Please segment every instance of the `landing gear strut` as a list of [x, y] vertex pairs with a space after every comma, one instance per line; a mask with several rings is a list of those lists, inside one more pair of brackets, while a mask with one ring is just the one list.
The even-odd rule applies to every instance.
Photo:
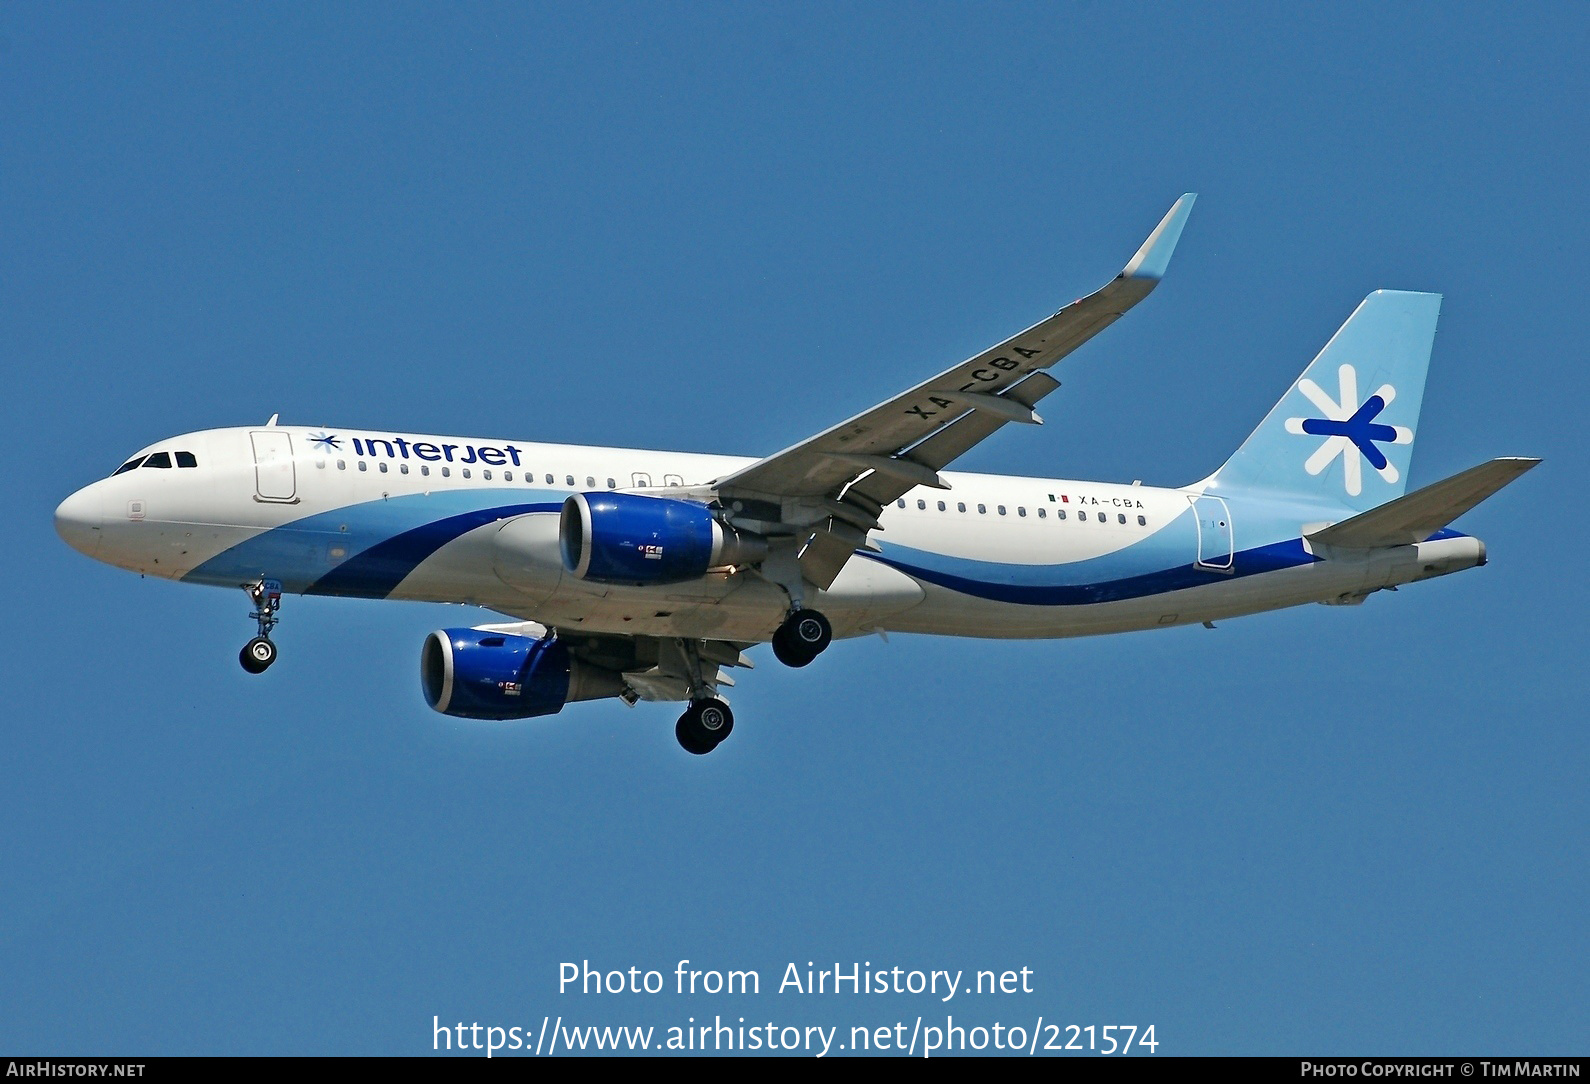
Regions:
[[734, 726], [733, 715], [727, 703], [718, 698], [692, 701], [689, 708], [680, 717], [676, 725], [676, 738], [686, 751], [696, 755], [702, 755], [710, 752], [729, 736]]
[[786, 665], [793, 667], [804, 667], [813, 661], [832, 641], [832, 630], [829, 622], [819, 611], [807, 609], [797, 609], [790, 614], [773, 635], [772, 645], [775, 656]]
[[686, 751], [695, 755], [703, 755], [712, 751], [731, 734], [734, 723], [729, 705], [717, 695], [716, 669], [709, 670], [704, 666], [699, 641], [688, 639], [664, 641], [677, 651], [676, 663], [681, 664], [688, 682], [689, 707], [678, 719], [675, 730], [677, 740]]
[[255, 608], [249, 616], [258, 622], [258, 634], [240, 650], [239, 660], [244, 670], [252, 674], [262, 673], [276, 660], [278, 652], [275, 644], [270, 638], [270, 632], [278, 620], [277, 614], [280, 608], [281, 586], [277, 580], [261, 580], [244, 586]]

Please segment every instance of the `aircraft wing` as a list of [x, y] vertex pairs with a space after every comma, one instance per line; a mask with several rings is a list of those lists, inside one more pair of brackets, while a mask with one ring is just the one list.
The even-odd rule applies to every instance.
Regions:
[[936, 472], [1008, 422], [1042, 423], [1032, 407], [1060, 384], [1044, 372], [1145, 298], [1161, 280], [1196, 197], [1188, 192], [1175, 203], [1119, 275], [1103, 287], [1014, 336], [894, 398], [712, 484], [719, 495], [782, 503], [791, 498], [822, 501], [835, 521], [817, 528], [802, 550], [801, 565], [807, 577], [825, 588], [875, 523], [881, 508], [918, 485], [948, 489]]

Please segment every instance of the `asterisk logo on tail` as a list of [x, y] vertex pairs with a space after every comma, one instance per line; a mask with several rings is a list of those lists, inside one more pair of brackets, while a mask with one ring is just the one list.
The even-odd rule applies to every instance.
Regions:
[[1414, 433], [1406, 427], [1387, 425], [1375, 420], [1395, 398], [1395, 388], [1389, 384], [1383, 385], [1359, 405], [1356, 372], [1351, 364], [1343, 364], [1339, 370], [1339, 400], [1334, 400], [1312, 380], [1306, 377], [1299, 381], [1298, 388], [1325, 417], [1321, 418], [1288, 418], [1284, 426], [1289, 433], [1325, 437], [1323, 441], [1303, 465], [1311, 476], [1320, 475], [1338, 455], [1343, 459], [1345, 489], [1350, 496], [1358, 496], [1362, 491], [1361, 455], [1387, 483], [1397, 483], [1399, 475], [1377, 444], [1411, 445]]

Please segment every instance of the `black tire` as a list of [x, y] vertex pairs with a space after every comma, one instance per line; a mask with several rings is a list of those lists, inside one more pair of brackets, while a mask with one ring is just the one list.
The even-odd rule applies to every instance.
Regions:
[[687, 710], [676, 723], [676, 738], [683, 749], [694, 755], [703, 755], [712, 751], [717, 745], [701, 731], [694, 718], [694, 710]]
[[791, 614], [774, 634], [772, 645], [776, 657], [786, 665], [793, 667], [804, 667], [813, 661], [832, 642], [832, 628], [826, 617], [817, 611], [803, 609]]
[[242, 667], [251, 674], [260, 674], [270, 667], [277, 657], [277, 649], [272, 641], [264, 637], [254, 637], [241, 649], [239, 657]]
[[693, 702], [676, 723], [676, 738], [684, 749], [694, 755], [703, 755], [712, 751], [733, 731], [733, 715], [727, 704], [720, 700], [711, 699]]
[[781, 625], [774, 633], [771, 641], [771, 645], [776, 658], [785, 665], [791, 667], [802, 667], [812, 660], [806, 657], [797, 647], [791, 645], [786, 635], [786, 627]]

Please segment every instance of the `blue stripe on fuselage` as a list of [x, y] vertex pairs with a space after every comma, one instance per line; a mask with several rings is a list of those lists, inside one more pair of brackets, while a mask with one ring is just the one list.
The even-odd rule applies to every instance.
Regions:
[[499, 506], [471, 511], [427, 523], [379, 543], [350, 559], [307, 587], [305, 594], [362, 597], [386, 597], [422, 562], [443, 546], [470, 531], [493, 522], [533, 512], [557, 511], [562, 505], [537, 503]]
[[[985, 562], [947, 560], [930, 554], [935, 568], [902, 558], [868, 553], [863, 555], [923, 581], [963, 594], [998, 602], [1040, 606], [1083, 605], [1139, 598], [1313, 563], [1317, 558], [1307, 552], [1298, 538], [1235, 553], [1231, 571], [1212, 570], [1191, 564], [1088, 582], [1054, 583], [1045, 581], [1093, 562], [1046, 566], [1001, 565], [998, 579], [986, 579], [950, 570], [956, 566], [988, 566]], [[1074, 570], [1065, 578], [1075, 578]]]
[[[261, 532], [204, 562], [183, 577], [185, 581], [227, 586], [242, 584], [264, 577], [280, 580], [285, 590], [296, 593], [382, 598], [390, 594], [418, 565], [448, 543], [479, 526], [531, 512], [556, 512], [561, 506], [562, 494], [529, 490], [527, 502], [503, 503], [501, 489], [477, 489], [440, 493], [407, 495], [334, 509]], [[333, 556], [338, 549], [351, 556]]]
[[[1116, 573], [1140, 546], [1133, 546], [1099, 558], [1059, 565], [999, 564], [955, 558], [894, 546], [882, 555], [859, 550], [859, 555], [889, 566], [924, 582], [990, 601], [1039, 606], [1082, 605], [1134, 599], [1307, 565], [1322, 559], [1307, 552], [1300, 537], [1235, 552], [1230, 572], [1187, 564], [1123, 575], [1111, 575], [1100, 565], [1107, 562]], [[1430, 537], [1430, 541], [1467, 536], [1463, 532], [1444, 527]], [[1139, 567], [1147, 563], [1148, 553], [1137, 553]], [[1089, 581], [1088, 576], [1102, 574], [1109, 577]]]

